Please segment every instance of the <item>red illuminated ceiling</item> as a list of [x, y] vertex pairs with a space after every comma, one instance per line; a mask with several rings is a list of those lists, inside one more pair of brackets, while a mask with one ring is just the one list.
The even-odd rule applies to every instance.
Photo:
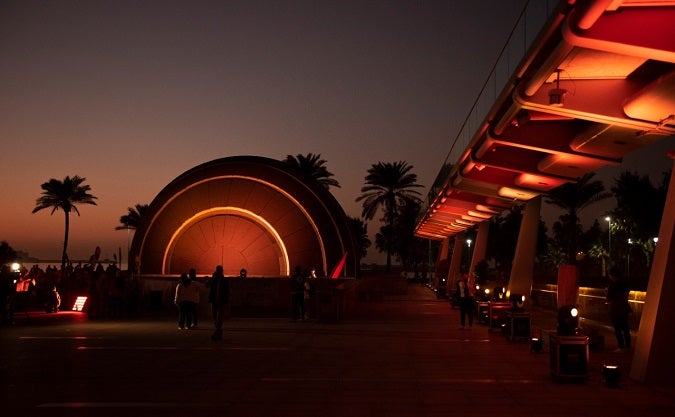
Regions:
[[602, 1], [561, 1], [538, 38], [537, 45], [525, 57], [471, 141], [466, 151], [453, 167], [439, 191], [430, 198], [431, 202], [416, 230], [417, 236], [433, 239], [449, 237], [485, 220], [485, 215], [498, 213], [511, 206], [523, 202], [607, 165], [619, 165], [625, 155], [675, 134], [675, 1], [634, 1], [606, 0]]

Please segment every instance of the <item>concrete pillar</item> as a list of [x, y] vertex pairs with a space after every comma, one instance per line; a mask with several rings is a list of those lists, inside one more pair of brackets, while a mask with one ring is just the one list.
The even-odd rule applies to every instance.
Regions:
[[[445, 238], [442, 242], [437, 258], [437, 263], [436, 261], [437, 268], [442, 267], [440, 266], [445, 265], [448, 258], [449, 247], [450, 243], [450, 238]], [[438, 290], [440, 282], [439, 281], [441, 276], [442, 276], [448, 271], [442, 271], [435, 269], [433, 276], [433, 288]]]
[[485, 255], [487, 250], [487, 245], [489, 234], [489, 229], [490, 221], [485, 221], [480, 223], [478, 227], [478, 231], [470, 265], [469, 275], [472, 277], [474, 276], [474, 269], [476, 264], [481, 261], [485, 259]]
[[454, 291], [455, 285], [457, 281], [460, 274], [461, 260], [463, 251], [464, 233], [458, 233], [454, 238], [454, 244], [452, 252], [448, 274], [446, 293], [448, 296], [452, 296]]
[[537, 242], [542, 196], [538, 196], [529, 200], [525, 207], [521, 224], [508, 286], [507, 293], [514, 294], [522, 294], [526, 296], [526, 302], [530, 298], [533, 279], [533, 269]]
[[675, 366], [675, 356], [672, 351], [675, 338], [672, 325], [675, 321], [675, 304], [672, 297], [675, 293], [675, 244], [672, 237], [675, 230], [675, 179], [671, 173], [670, 182], [656, 246], [647, 289], [647, 295], [643, 309], [629, 377], [641, 382], [672, 385]]

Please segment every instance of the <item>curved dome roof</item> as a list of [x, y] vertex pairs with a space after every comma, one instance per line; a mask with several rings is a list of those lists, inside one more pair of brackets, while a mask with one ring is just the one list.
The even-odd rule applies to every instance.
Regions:
[[346, 252], [347, 258], [344, 275], [357, 276], [359, 262], [355, 257], [355, 244], [344, 212], [333, 196], [324, 187], [280, 161], [256, 156], [237, 156], [213, 160], [186, 171], [171, 182], [154, 199], [134, 236], [131, 253], [136, 254], [142, 274], [177, 274], [196, 268], [198, 274], [210, 274], [218, 264], [223, 265], [226, 275], [238, 275], [241, 268], [247, 269], [249, 276], [288, 276], [297, 264], [304, 269], [316, 269], [317, 273], [327, 275], [340, 261]]

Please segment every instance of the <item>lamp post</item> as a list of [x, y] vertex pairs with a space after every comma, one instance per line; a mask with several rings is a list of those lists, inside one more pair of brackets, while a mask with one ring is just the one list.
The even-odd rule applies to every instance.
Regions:
[[627, 275], [630, 276], [630, 257], [631, 253], [632, 245], [633, 242], [631, 238], [628, 238], [627, 242], [629, 246], [628, 245], [627, 262]]
[[611, 217], [607, 216], [605, 219], [608, 223], [608, 257], [611, 258]]

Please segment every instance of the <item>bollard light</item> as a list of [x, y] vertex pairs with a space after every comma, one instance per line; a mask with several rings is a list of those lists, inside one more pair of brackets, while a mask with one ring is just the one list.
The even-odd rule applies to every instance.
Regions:
[[620, 369], [618, 365], [603, 364], [602, 369], [602, 379], [606, 386], [611, 387], [616, 387], [619, 385], [620, 375]]
[[578, 332], [579, 323], [578, 310], [573, 306], [563, 306], [558, 309], [557, 326], [557, 333], [560, 335], [576, 335]]
[[544, 341], [539, 338], [532, 338], [531, 341], [531, 352], [536, 353], [541, 353], [543, 350], [543, 342]]
[[512, 304], [512, 311], [516, 312], [520, 312], [524, 311], [524, 309], [525, 295], [519, 294], [511, 294], [509, 298]]

